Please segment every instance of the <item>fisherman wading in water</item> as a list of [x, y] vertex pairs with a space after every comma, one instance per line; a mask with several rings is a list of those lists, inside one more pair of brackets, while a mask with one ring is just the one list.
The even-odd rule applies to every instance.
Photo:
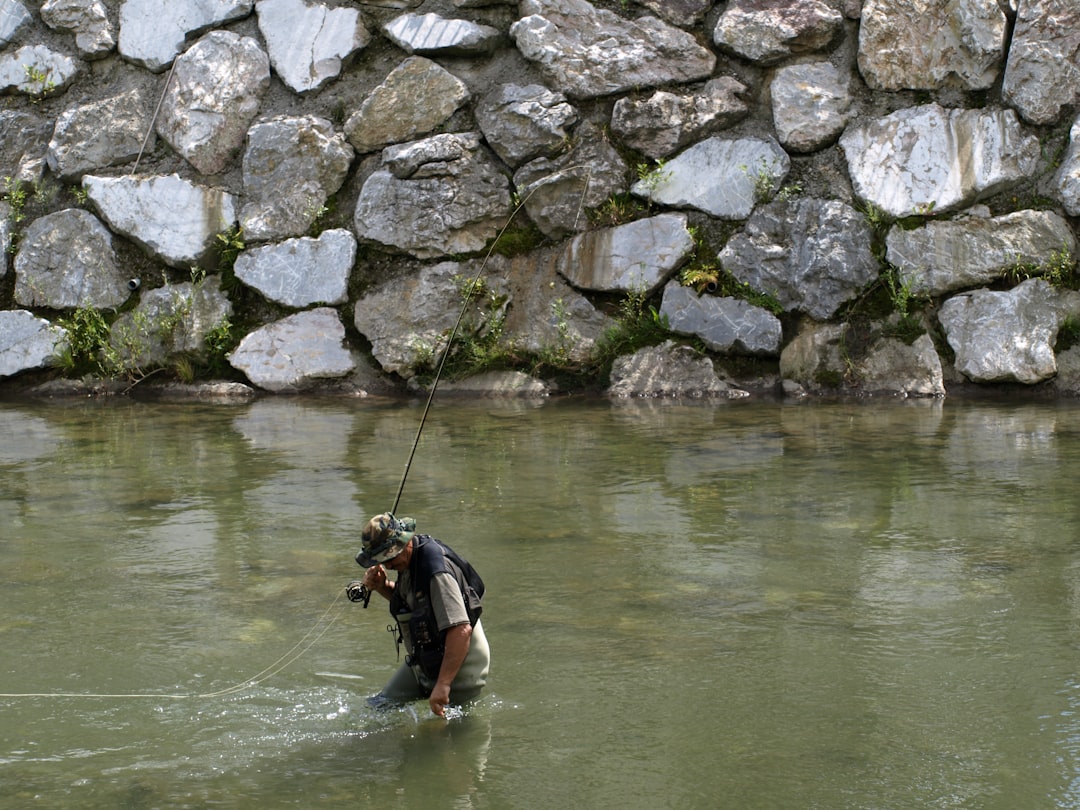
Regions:
[[[442, 718], [449, 703], [460, 704], [477, 697], [486, 682], [490, 661], [489, 646], [479, 620], [484, 584], [472, 566], [450, 548], [429, 535], [415, 534], [416, 520], [385, 514], [374, 516], [362, 530], [362, 547], [355, 560], [367, 569], [362, 581], [347, 585], [349, 598], [359, 602], [363, 587], [388, 599], [390, 612], [396, 624], [392, 625], [399, 651], [403, 643], [407, 653], [403, 662], [377, 697], [402, 702], [427, 697], [432, 712]], [[386, 568], [397, 572], [396, 582], [388, 580]]]

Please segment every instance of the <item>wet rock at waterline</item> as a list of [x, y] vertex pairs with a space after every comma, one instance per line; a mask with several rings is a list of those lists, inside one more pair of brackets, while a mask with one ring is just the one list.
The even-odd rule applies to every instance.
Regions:
[[142, 150], [154, 150], [155, 137], [151, 127], [155, 100], [140, 87], [114, 95], [108, 99], [70, 107], [58, 116], [48, 147], [47, 162], [50, 170], [60, 178], [77, 178], [84, 174], [136, 159]]
[[662, 214], [615, 227], [595, 230], [576, 236], [568, 242], [559, 261], [559, 271], [570, 284], [579, 289], [610, 292], [642, 292], [648, 296], [668, 279], [674, 271], [686, 261], [694, 248], [694, 240], [688, 229], [686, 214]]
[[270, 64], [267, 56], [254, 39], [222, 30], [205, 35], [175, 61], [171, 80], [161, 103], [156, 125], [157, 132], [201, 174], [211, 175], [223, 172], [243, 144], [250, 123], [258, 111], [262, 99], [270, 84]]
[[482, 145], [478, 132], [439, 135], [406, 144], [387, 147], [382, 154], [381, 166], [365, 180], [355, 208], [354, 224], [359, 237], [406, 252], [418, 258], [433, 258], [449, 254], [479, 251], [494, 237], [509, 219], [511, 199], [508, 180]]
[[142, 291], [136, 308], [120, 315], [111, 328], [110, 341], [122, 363], [131, 369], [150, 368], [160, 365], [179, 355], [205, 357], [207, 336], [229, 319], [233, 312], [231, 303], [221, 291], [217, 277], [209, 277], [197, 283], [185, 282]]
[[13, 376], [22, 372], [47, 367], [54, 364], [67, 339], [65, 330], [25, 310], [0, 310], [0, 378]]
[[867, 344], [857, 348], [852, 346], [856, 339], [846, 324], [808, 324], [784, 348], [780, 357], [780, 372], [785, 382], [816, 393], [840, 390], [845, 382], [862, 393], [928, 397], [939, 397], [945, 394], [943, 370], [937, 351], [929, 335], [921, 335], [909, 344], [889, 335], [895, 324], [879, 323], [869, 326], [871, 334], [862, 338]]
[[395, 18], [382, 28], [389, 40], [408, 53], [436, 56], [481, 56], [490, 54], [497, 48], [503, 38], [502, 33], [496, 28], [460, 19], [447, 19], [433, 13], [423, 14], [405, 14]]
[[823, 0], [732, 0], [725, 7], [717, 22], [713, 35], [715, 43], [726, 51], [761, 65], [772, 65], [788, 57], [803, 55], [823, 50], [832, 44], [842, 32], [843, 18], [834, 3]]
[[428, 134], [447, 121], [471, 96], [465, 83], [436, 63], [426, 58], [417, 56], [405, 60], [392, 70], [385, 80], [364, 99], [357, 110], [349, 116], [344, 125], [344, 133], [357, 152], [361, 154], [368, 153], [392, 144], [407, 142]]
[[886, 238], [886, 260], [898, 270], [901, 278], [915, 294], [938, 296], [960, 289], [979, 286], [1000, 278], [1011, 270], [1025, 268], [1024, 272], [1040, 273], [1040, 268], [1066, 261], [1068, 256], [1076, 255], [1077, 241], [1067, 221], [1053, 211], [1025, 210], [997, 217], [972, 209], [972, 215], [951, 220], [931, 221], [918, 228], [891, 227]]
[[112, 230], [127, 237], [167, 264], [185, 269], [200, 262], [216, 244], [216, 237], [236, 223], [236, 206], [233, 196], [221, 190], [198, 185], [175, 175], [141, 178], [88, 176], [82, 181], [89, 200]]
[[323, 232], [318, 238], [306, 237], [290, 239], [279, 243], [261, 246], [242, 252], [235, 261], [234, 271], [237, 278], [269, 299], [290, 307], [300, 308], [317, 303], [335, 305], [346, 302], [348, 278], [355, 259], [357, 246], [355, 238], [349, 230], [334, 229]]
[[115, 48], [116, 42], [112, 25], [109, 20], [107, 7], [99, 0], [47, 0], [41, 5], [40, 12], [43, 22], [55, 30], [73, 35], [75, 44], [82, 57], [89, 60], [103, 58]]
[[840, 201], [801, 198], [797, 200], [778, 200], [756, 209], [742, 231], [731, 238], [720, 253], [720, 262], [735, 278], [756, 290], [769, 291], [787, 311], [799, 310], [818, 320], [827, 320], [846, 302], [852, 299], [867, 285], [877, 278], [880, 268], [872, 249], [872, 230], [865, 216]]
[[544, 382], [519, 371], [497, 371], [481, 373], [459, 381], [449, 380], [439, 382], [438, 389], [439, 394], [451, 394], [490, 398], [507, 397], [547, 397], [553, 392], [551, 386]]
[[633, 354], [617, 358], [611, 370], [611, 383], [607, 391], [608, 396], [623, 398], [630, 397], [715, 398], [735, 399], [749, 396], [746, 392], [725, 382], [717, 375], [712, 359], [699, 354], [691, 347], [668, 341], [661, 345], [641, 349]]
[[1030, 279], [1007, 291], [978, 290], [953, 296], [942, 304], [939, 319], [948, 341], [956, 354], [955, 367], [970, 380], [981, 383], [1016, 382], [1031, 385], [1050, 378], [1057, 372], [1054, 344], [1061, 326], [1067, 317], [1080, 318], [1080, 292], [1059, 292], [1042, 279]]
[[782, 338], [782, 326], [780, 320], [769, 311], [740, 299], [706, 294], [700, 295], [693, 289], [672, 280], [665, 285], [659, 313], [667, 318], [671, 332], [700, 338], [707, 347], [717, 352], [767, 356], [779, 356]]
[[15, 301], [22, 306], [67, 309], [90, 307], [102, 309], [115, 308], [124, 303], [130, 295], [127, 276], [119, 264], [113, 246], [113, 236], [99, 219], [83, 209], [68, 209], [38, 218], [27, 227], [20, 241], [14, 264], [16, 277]]
[[304, 0], [260, 0], [255, 4], [259, 28], [266, 43], [275, 72], [289, 88], [299, 93], [316, 90], [337, 77], [352, 58], [369, 44], [371, 36], [358, 10], [345, 6], [331, 6]]
[[716, 56], [689, 33], [650, 16], [629, 20], [605, 9], [599, 9], [585, 0], [523, 0], [519, 4], [520, 19], [511, 26], [510, 33], [522, 55], [537, 64], [554, 88], [573, 98], [592, 98], [628, 90], [689, 82], [709, 78], [716, 63]]
[[1010, 188], [1032, 174], [1040, 156], [1040, 141], [1024, 131], [1012, 110], [946, 109], [935, 103], [901, 110], [879, 119], [849, 127], [840, 138], [856, 196], [896, 219], [914, 214], [942, 214], [968, 206], [985, 197]]
[[707, 81], [699, 91], [677, 93], [664, 90], [657, 91], [647, 98], [624, 97], [618, 100], [614, 105], [610, 127], [625, 143], [654, 160], [659, 160], [705, 136], [728, 127], [745, 118], [749, 112], [749, 103], [743, 99], [750, 89], [732, 77], [720, 77]]
[[228, 357], [232, 366], [245, 374], [254, 385], [271, 392], [300, 392], [311, 388], [324, 381], [345, 377], [357, 367], [345, 344], [345, 330], [336, 311], [326, 306], [292, 315], [257, 329], [246, 336]]
[[354, 153], [344, 136], [326, 119], [310, 116], [281, 116], [259, 121], [247, 131], [247, 146], [243, 158], [244, 201], [240, 210], [240, 222], [245, 238], [253, 242], [270, 241], [305, 235], [318, 217], [330, 196], [340, 188], [350, 167]]
[[125, 59], [155, 72], [164, 71], [182, 50], [188, 35], [217, 25], [248, 16], [254, 8], [255, 0], [122, 0], [119, 11], [118, 51]]
[[759, 200], [767, 198], [777, 191], [790, 169], [790, 158], [773, 138], [728, 138], [713, 136], [690, 147], [649, 175], [638, 180], [631, 188], [632, 193], [655, 204], [676, 207], [691, 207], [720, 219], [739, 220], [748, 218]]

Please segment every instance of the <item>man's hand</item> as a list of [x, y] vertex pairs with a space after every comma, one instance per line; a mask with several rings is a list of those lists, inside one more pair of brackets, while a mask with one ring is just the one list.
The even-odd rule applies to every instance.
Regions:
[[435, 685], [429, 698], [429, 705], [433, 713], [439, 717], [445, 717], [445, 708], [449, 703], [450, 684], [444, 684], [440, 682]]
[[371, 590], [380, 592], [381, 594], [387, 583], [387, 579], [385, 570], [382, 565], [374, 565], [366, 570], [363, 579], [363, 584]]

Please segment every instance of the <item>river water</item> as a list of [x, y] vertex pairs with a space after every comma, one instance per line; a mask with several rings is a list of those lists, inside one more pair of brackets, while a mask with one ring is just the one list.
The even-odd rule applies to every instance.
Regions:
[[1080, 405], [938, 402], [847, 404], [609, 402], [572, 399], [525, 403], [435, 401], [397, 511], [469, 557], [488, 583], [484, 621], [494, 658], [486, 695], [441, 721], [422, 704], [379, 710], [367, 702], [397, 665], [378, 596], [367, 610], [344, 599], [363, 520], [392, 506], [422, 412], [415, 403], [279, 398], [229, 406], [127, 402], [0, 403], [0, 808], [689, 808], [1074, 808], [1080, 799]]

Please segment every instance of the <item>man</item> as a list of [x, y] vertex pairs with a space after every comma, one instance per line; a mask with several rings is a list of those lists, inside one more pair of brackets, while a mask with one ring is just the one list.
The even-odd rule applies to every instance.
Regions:
[[[368, 521], [362, 532], [362, 547], [355, 560], [367, 569], [362, 582], [349, 584], [350, 599], [361, 585], [387, 599], [396, 625], [396, 642], [406, 646], [406, 659], [379, 694], [386, 699], [404, 701], [427, 697], [433, 713], [443, 718], [450, 701], [459, 704], [477, 696], [485, 684], [490, 662], [489, 646], [479, 620], [484, 584], [471, 565], [443, 543], [428, 535], [415, 534], [416, 520], [381, 513]], [[386, 568], [397, 572], [396, 583], [388, 580]]]

